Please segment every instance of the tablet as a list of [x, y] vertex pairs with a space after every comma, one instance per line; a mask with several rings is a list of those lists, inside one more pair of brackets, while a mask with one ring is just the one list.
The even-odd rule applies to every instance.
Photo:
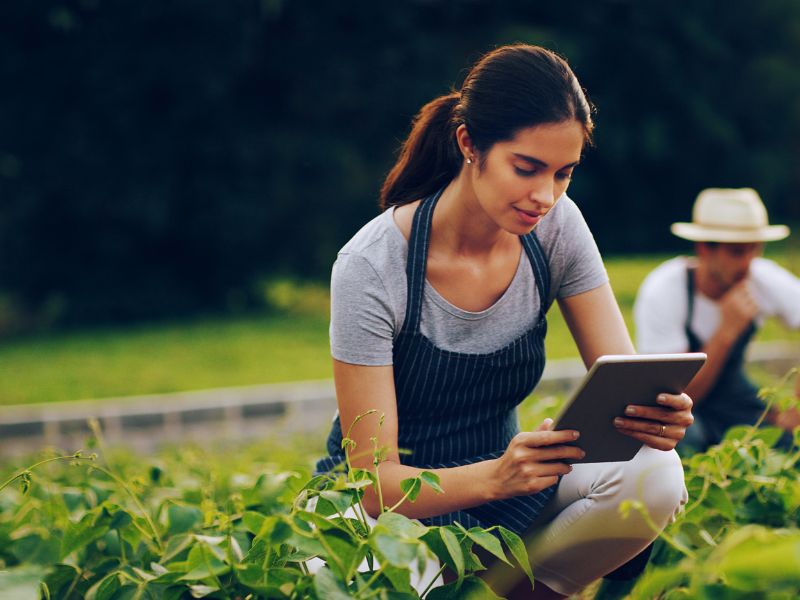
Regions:
[[677, 354], [627, 355], [605, 355], [598, 358], [555, 420], [553, 430], [575, 429], [580, 432], [580, 438], [574, 443], [586, 452], [586, 456], [578, 462], [583, 463], [631, 460], [642, 446], [642, 442], [621, 433], [613, 426], [613, 418], [624, 415], [624, 408], [630, 404], [659, 406], [655, 397], [660, 393], [681, 394], [708, 357], [703, 353], [682, 353]]

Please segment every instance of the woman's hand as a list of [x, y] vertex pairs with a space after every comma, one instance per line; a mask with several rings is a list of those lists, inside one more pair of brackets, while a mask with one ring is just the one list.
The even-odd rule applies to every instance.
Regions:
[[632, 405], [626, 407], [624, 418], [619, 417], [614, 420], [614, 424], [620, 432], [636, 439], [653, 448], [666, 451], [674, 449], [677, 444], [684, 436], [687, 428], [693, 423], [694, 419], [691, 410], [693, 403], [691, 399], [686, 393], [678, 395], [668, 394], [660, 394], [656, 399], [660, 407]]
[[578, 432], [573, 430], [550, 431], [553, 419], [546, 419], [535, 432], [520, 432], [510, 442], [503, 456], [493, 461], [493, 472], [490, 478], [491, 495], [493, 499], [502, 499], [517, 496], [534, 494], [557, 483], [559, 476], [569, 473], [573, 468], [562, 460], [566, 459], [579, 460], [586, 454], [576, 446], [564, 444], [575, 441], [579, 436]]

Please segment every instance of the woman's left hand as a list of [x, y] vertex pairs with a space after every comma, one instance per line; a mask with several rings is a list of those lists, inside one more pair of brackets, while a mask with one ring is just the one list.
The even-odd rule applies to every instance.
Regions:
[[687, 428], [693, 423], [694, 419], [691, 410], [693, 403], [690, 397], [684, 393], [679, 395], [667, 394], [660, 394], [656, 400], [660, 406], [651, 406], [629, 405], [625, 411], [625, 416], [614, 419], [614, 425], [620, 432], [636, 439], [653, 448], [666, 451], [674, 449], [677, 444], [684, 436]]

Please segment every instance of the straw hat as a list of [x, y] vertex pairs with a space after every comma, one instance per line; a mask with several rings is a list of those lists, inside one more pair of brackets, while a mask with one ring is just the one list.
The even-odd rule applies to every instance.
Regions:
[[748, 188], [732, 189], [710, 188], [702, 191], [698, 196], [694, 204], [691, 223], [679, 222], [671, 224], [671, 232], [678, 237], [693, 241], [736, 243], [762, 242], [779, 240], [789, 236], [789, 228], [784, 225], [769, 225], [766, 208], [755, 189]]

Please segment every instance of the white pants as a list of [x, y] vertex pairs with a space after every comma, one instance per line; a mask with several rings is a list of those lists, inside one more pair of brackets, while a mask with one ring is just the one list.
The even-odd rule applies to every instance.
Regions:
[[626, 519], [619, 513], [619, 506], [624, 499], [639, 500], [645, 505], [652, 520], [661, 530], [672, 520], [688, 500], [680, 458], [675, 451], [665, 452], [644, 446], [631, 461], [574, 465], [573, 471], [562, 478], [555, 495], [537, 522], [537, 530], [526, 542], [535, 578], [557, 592], [570, 595], [627, 562], [650, 544], [659, 535], [647, 523], [638, 511], [632, 509]]

